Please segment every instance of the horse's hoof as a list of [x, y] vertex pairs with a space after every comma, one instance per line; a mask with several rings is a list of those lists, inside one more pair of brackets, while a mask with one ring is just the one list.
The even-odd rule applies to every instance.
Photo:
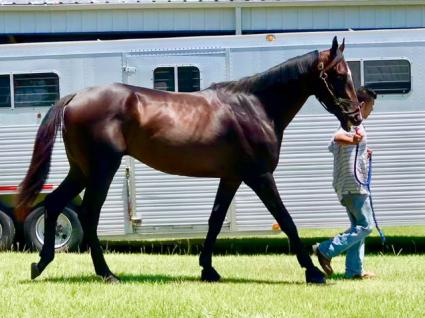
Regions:
[[217, 271], [212, 267], [205, 269], [202, 270], [201, 277], [201, 281], [210, 282], [216, 282], [220, 280], [221, 278], [221, 277]]
[[306, 281], [307, 283], [320, 284], [325, 284], [326, 282], [325, 274], [320, 271], [317, 267], [315, 267], [309, 270], [306, 270], [305, 274], [306, 276]]
[[120, 283], [120, 279], [116, 276], [112, 274], [108, 276], [103, 278], [104, 282], [110, 284], [116, 284]]
[[31, 266], [31, 279], [33, 280], [41, 274], [41, 272], [39, 271], [37, 263], [32, 263]]

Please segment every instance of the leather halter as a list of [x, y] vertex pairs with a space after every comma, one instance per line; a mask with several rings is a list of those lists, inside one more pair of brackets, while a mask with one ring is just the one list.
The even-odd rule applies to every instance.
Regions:
[[[354, 114], [358, 112], [360, 108], [360, 102], [354, 102], [350, 100], [345, 98], [337, 97], [332, 90], [327, 80], [328, 76], [327, 72], [340, 62], [343, 58], [343, 54], [337, 49], [337, 54], [335, 58], [325, 67], [323, 62], [319, 62], [318, 67], [319, 72], [320, 70], [319, 77], [323, 83], [326, 90], [332, 98], [332, 102], [335, 106], [339, 107], [342, 112], [343, 113], [349, 116]], [[323, 107], [329, 112], [331, 112], [329, 107], [316, 95], [316, 97]], [[350, 106], [352, 105], [357, 106], [355, 111], [347, 112], [344, 106]]]

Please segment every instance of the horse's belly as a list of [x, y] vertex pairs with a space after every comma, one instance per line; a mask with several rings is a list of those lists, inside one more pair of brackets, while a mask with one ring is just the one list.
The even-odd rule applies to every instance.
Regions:
[[201, 140], [197, 139], [178, 140], [174, 138], [153, 137], [152, 135], [142, 134], [138, 134], [136, 138], [131, 138], [127, 139], [128, 145], [127, 154], [134, 157], [140, 161], [153, 168], [167, 173], [187, 176], [229, 178], [236, 177], [238, 178], [255, 173], [259, 173], [270, 172], [274, 170], [278, 157], [278, 148], [275, 144], [266, 142], [242, 142], [238, 139], [222, 137]]
[[157, 170], [172, 174], [188, 176], [205, 177], [222, 177], [237, 175], [235, 164], [235, 155], [231, 153], [227, 147], [213, 147], [202, 145], [196, 145], [186, 146], [182, 145], [176, 146], [167, 145], [157, 144], [137, 149], [128, 153], [145, 164]]

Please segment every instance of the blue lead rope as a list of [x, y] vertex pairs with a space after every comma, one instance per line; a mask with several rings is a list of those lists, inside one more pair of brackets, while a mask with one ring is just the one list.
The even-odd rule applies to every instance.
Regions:
[[357, 160], [359, 149], [359, 144], [357, 144], [356, 149], [354, 164], [354, 175], [357, 182], [361, 185], [366, 186], [366, 187], [369, 192], [369, 198], [372, 211], [373, 221], [374, 219], [375, 226], [379, 234], [381, 239], [382, 245], [385, 245], [385, 241], [386, 239], [383, 232], [379, 226], [376, 217], [373, 205], [371, 190], [370, 185], [371, 185], [372, 173], [372, 154], [370, 154], [369, 159], [368, 165], [369, 165], [368, 173], [366, 182], [362, 182], [358, 177], [357, 172]]

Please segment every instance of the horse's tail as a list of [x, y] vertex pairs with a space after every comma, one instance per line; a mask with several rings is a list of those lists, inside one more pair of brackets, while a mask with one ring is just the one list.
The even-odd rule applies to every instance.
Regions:
[[56, 104], [51, 107], [43, 119], [41, 124], [39, 127], [35, 141], [31, 162], [26, 175], [19, 188], [15, 210], [16, 219], [23, 222], [29, 213], [32, 204], [41, 190], [48, 176], [53, 148], [57, 131], [61, 125], [62, 121], [63, 108], [71, 101], [75, 94], [71, 94], [60, 99]]

